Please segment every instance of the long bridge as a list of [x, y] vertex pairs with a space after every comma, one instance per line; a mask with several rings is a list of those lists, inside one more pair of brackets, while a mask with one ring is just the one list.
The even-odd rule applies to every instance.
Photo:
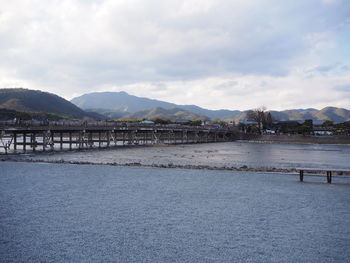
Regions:
[[210, 126], [166, 125], [154, 125], [135, 123], [92, 122], [85, 122], [81, 121], [77, 122], [68, 121], [52, 122], [28, 121], [15, 122], [15, 121], [0, 122], [0, 153], [4, 154], [30, 151], [34, 152], [39, 151], [71, 150], [97, 148], [104, 148], [128, 145], [172, 144], [204, 143], [217, 142], [225, 142], [235, 140], [237, 132], [231, 128], [221, 128]]

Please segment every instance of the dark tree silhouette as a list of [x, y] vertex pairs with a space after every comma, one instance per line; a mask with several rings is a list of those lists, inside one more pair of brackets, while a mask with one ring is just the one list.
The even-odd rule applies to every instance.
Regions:
[[266, 111], [266, 107], [262, 106], [264, 107], [257, 108], [253, 110], [248, 111], [247, 116], [247, 118], [256, 122], [257, 122], [260, 133], [262, 130], [267, 128], [270, 127], [273, 121], [273, 117], [272, 117], [271, 113]]

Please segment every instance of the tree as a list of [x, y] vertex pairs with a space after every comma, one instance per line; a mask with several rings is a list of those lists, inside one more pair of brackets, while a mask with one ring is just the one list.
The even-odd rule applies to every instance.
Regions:
[[167, 120], [159, 118], [157, 118], [153, 120], [155, 123], [156, 124], [167, 125], [165, 124], [170, 124], [173, 122], [171, 120]]
[[227, 127], [228, 125], [228, 123], [224, 121], [220, 120], [215, 120], [215, 122], [213, 123], [218, 124], [222, 127]]
[[273, 119], [271, 113], [266, 111], [266, 107], [261, 107], [256, 109], [248, 111], [247, 114], [247, 118], [256, 122], [257, 122], [258, 126], [260, 132], [264, 129], [271, 126]]
[[274, 120], [270, 112], [268, 112], [266, 116], [266, 126], [269, 128], [271, 128], [272, 125]]
[[192, 126], [201, 126], [202, 122], [202, 120], [193, 120], [195, 121], [191, 121], [190, 124]]
[[313, 130], [313, 120], [311, 119], [307, 119], [307, 121], [306, 119], [302, 125], [303, 128], [304, 126], [304, 132], [311, 133]]
[[323, 122], [322, 126], [327, 127], [332, 127], [333, 125], [333, 121], [329, 120], [327, 120]]

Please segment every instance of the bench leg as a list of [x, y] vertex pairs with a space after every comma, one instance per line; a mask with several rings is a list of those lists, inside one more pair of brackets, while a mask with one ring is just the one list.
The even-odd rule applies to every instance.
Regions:
[[299, 171], [300, 178], [300, 182], [303, 182], [304, 171], [302, 170]]
[[331, 185], [332, 181], [332, 173], [333, 172], [329, 171], [327, 173], [327, 183], [330, 183]]

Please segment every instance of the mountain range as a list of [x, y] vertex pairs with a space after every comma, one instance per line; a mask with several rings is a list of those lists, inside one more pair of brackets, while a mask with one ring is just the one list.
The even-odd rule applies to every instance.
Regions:
[[[195, 105], [179, 105], [172, 103], [130, 95], [123, 91], [121, 92], [103, 92], [89, 93], [72, 99], [71, 102], [85, 110], [94, 111], [111, 118], [126, 118], [151, 119], [160, 116], [169, 119], [173, 119], [181, 116], [182, 119], [202, 118], [216, 119], [239, 122], [239, 121], [247, 118], [247, 111], [231, 110], [211, 110], [199, 107]], [[304, 121], [306, 119], [311, 119], [315, 122], [322, 122], [326, 120], [330, 120], [334, 122], [341, 122], [350, 121], [350, 111], [346, 109], [333, 107], [326, 107], [320, 110], [312, 108], [277, 111], [270, 111], [274, 119], [283, 121], [294, 120]], [[195, 113], [195, 117], [190, 115]]]
[[199, 107], [195, 105], [179, 105], [163, 101], [135, 96], [122, 91], [120, 92], [99, 92], [89, 93], [72, 99], [71, 102], [83, 109], [101, 112], [114, 112], [120, 115], [128, 115], [139, 111], [150, 110], [153, 108], [160, 108], [169, 109], [176, 108], [184, 110], [191, 113], [215, 119], [223, 119], [231, 117], [234, 114], [240, 113], [240, 111], [222, 110], [210, 110]]
[[[199, 107], [195, 105], [178, 105], [173, 103], [130, 95], [125, 92], [107, 92], [91, 93], [80, 96], [68, 101], [54, 94], [35, 90], [17, 88], [15, 89], [0, 89], [0, 119], [13, 119], [13, 116], [23, 116], [23, 113], [29, 114], [32, 118], [47, 119], [67, 118], [80, 119], [154, 119], [159, 118], [173, 120], [203, 120], [216, 119], [239, 122], [239, 121], [247, 118], [247, 111], [231, 110], [211, 110]], [[336, 123], [350, 121], [350, 111], [346, 109], [333, 107], [327, 107], [320, 110], [311, 108], [305, 109], [298, 109], [279, 111], [270, 111], [274, 119], [279, 120], [296, 120], [303, 121], [306, 119], [312, 119], [316, 124], [326, 120], [330, 120]]]

